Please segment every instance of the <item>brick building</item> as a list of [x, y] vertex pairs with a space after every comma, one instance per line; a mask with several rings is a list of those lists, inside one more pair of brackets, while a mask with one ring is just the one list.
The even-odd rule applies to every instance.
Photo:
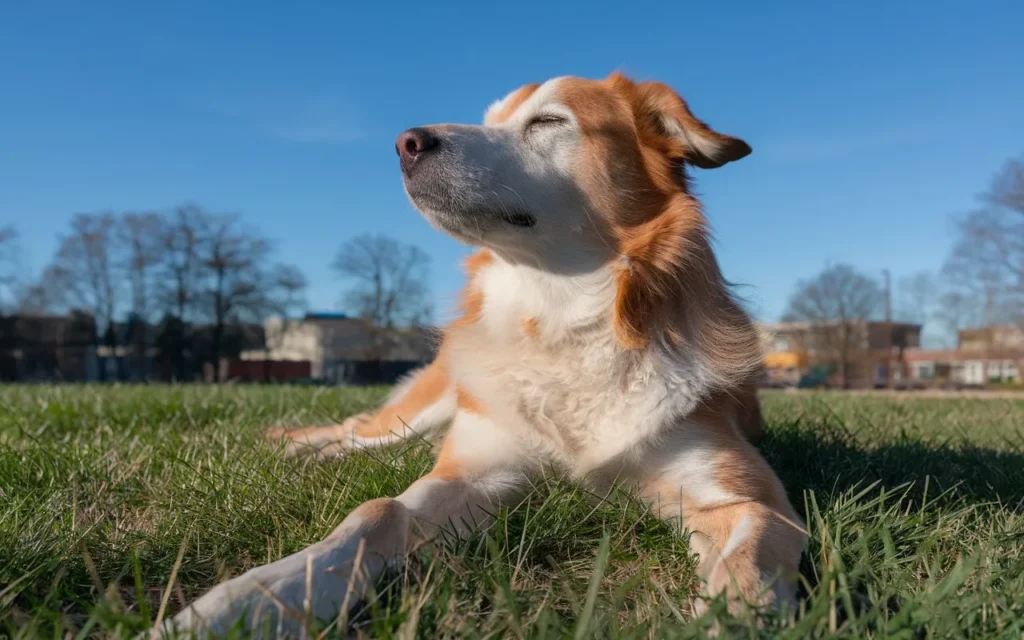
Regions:
[[[797, 384], [801, 376], [811, 368], [823, 368], [833, 372], [829, 382], [834, 385], [843, 384], [838, 373], [842, 359], [838, 347], [837, 333], [842, 327], [837, 323], [783, 322], [760, 325], [765, 358], [766, 376], [769, 382], [790, 385]], [[847, 387], [858, 388], [885, 386], [891, 370], [894, 382], [905, 377], [907, 351], [919, 348], [922, 325], [918, 324], [868, 321], [853, 321], [846, 326], [849, 335]]]

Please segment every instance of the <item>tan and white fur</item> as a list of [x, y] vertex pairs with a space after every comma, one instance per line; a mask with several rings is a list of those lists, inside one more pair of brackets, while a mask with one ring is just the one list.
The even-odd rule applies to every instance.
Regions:
[[222, 631], [242, 616], [246, 625], [269, 613], [277, 630], [300, 630], [307, 614], [329, 620], [366, 593], [385, 566], [443, 528], [483, 527], [495, 506], [518, 500], [532, 475], [552, 468], [600, 488], [613, 479], [632, 485], [659, 516], [679, 521], [691, 540], [708, 597], [724, 592], [732, 604], [793, 605], [804, 532], [779, 480], [751, 443], [763, 430], [755, 385], [762, 360], [755, 328], [730, 294], [711, 248], [706, 218], [688, 187], [689, 167], [715, 168], [751, 153], [746, 142], [715, 132], [692, 114], [683, 99], [663, 83], [633, 81], [615, 73], [602, 81], [565, 77], [520, 88], [490, 107], [482, 126], [440, 125], [409, 130], [399, 137], [397, 147], [407, 195], [432, 225], [479, 250], [469, 258], [460, 314], [445, 329], [437, 360], [402, 384], [381, 409], [338, 425], [276, 432], [290, 451], [339, 455], [350, 449], [388, 445], [414, 433], [444, 433], [433, 470], [397, 497], [372, 500], [355, 509], [328, 538], [306, 550], [218, 585], [170, 621], [181, 629]]

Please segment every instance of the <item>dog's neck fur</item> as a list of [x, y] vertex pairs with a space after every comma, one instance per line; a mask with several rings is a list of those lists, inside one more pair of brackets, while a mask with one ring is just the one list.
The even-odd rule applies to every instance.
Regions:
[[495, 255], [493, 262], [478, 273], [474, 281], [483, 294], [482, 320], [490, 333], [499, 339], [513, 335], [520, 336], [526, 333], [540, 344], [555, 344], [585, 333], [611, 330], [611, 316], [616, 290], [615, 270], [612, 264], [603, 264], [590, 271], [569, 275], [554, 273], [517, 262], [508, 261], [500, 255]]

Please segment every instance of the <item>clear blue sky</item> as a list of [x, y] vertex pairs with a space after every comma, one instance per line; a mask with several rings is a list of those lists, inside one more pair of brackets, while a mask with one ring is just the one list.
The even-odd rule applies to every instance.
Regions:
[[888, 266], [895, 278], [940, 266], [951, 242], [950, 214], [971, 206], [1001, 163], [1024, 150], [1024, 1], [859, 3], [765, 2], [589, 2], [440, 3], [412, 2], [55, 2], [10, 0], [0, 3], [0, 222], [18, 225], [28, 268], [42, 268], [73, 211], [164, 209], [191, 199], [215, 211], [238, 211], [279, 243], [280, 258], [298, 264], [312, 280], [310, 300], [314, 309], [336, 308], [340, 286], [328, 266], [340, 243], [361, 232], [381, 231], [424, 247], [433, 257], [433, 287], [439, 311], [447, 308], [462, 279], [456, 264], [467, 249], [431, 230], [410, 207], [403, 193], [392, 141], [406, 127], [441, 121], [478, 122], [487, 104], [520, 84], [566, 74], [600, 77], [613, 70], [670, 83], [716, 128], [752, 143], [754, 155], [735, 165], [695, 176], [717, 234], [717, 248], [728, 278], [754, 287], [745, 291], [764, 320], [780, 315], [794, 282], [832, 262], [847, 261], [875, 275]]

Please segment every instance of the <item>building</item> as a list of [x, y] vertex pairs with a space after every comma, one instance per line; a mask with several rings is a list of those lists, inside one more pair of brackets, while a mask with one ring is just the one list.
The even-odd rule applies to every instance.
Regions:
[[432, 359], [436, 350], [436, 338], [429, 329], [389, 330], [379, 329], [362, 319], [350, 317], [341, 313], [307, 313], [302, 319], [268, 318], [264, 325], [266, 349], [245, 351], [241, 355], [242, 360], [308, 361], [310, 378], [332, 383], [355, 382], [390, 382], [410, 369], [425, 364]]
[[958, 335], [958, 349], [974, 352], [995, 349], [1024, 349], [1024, 327], [1013, 325], [992, 325], [987, 327], [959, 330]]
[[768, 386], [779, 387], [788, 387], [797, 386], [808, 364], [807, 354], [801, 339], [810, 324], [790, 322], [759, 326], [762, 350], [765, 355], [765, 382]]
[[[841, 367], [837, 336], [842, 327], [840, 323], [782, 322], [760, 325], [762, 344], [765, 354], [766, 380], [771, 384], [796, 385], [810, 367], [824, 367], [836, 373]], [[920, 347], [921, 324], [867, 321], [849, 322], [846, 329], [850, 332], [846, 378], [846, 387], [874, 387], [887, 385], [890, 370], [894, 381], [905, 378], [905, 352]], [[831, 384], [842, 384], [841, 375], [834, 375]]]
[[977, 386], [994, 383], [1020, 384], [1024, 366], [1024, 329], [1011, 325], [993, 325], [993, 326], [969, 329], [958, 332], [958, 345], [957, 349], [934, 350], [915, 349], [908, 352], [909, 379], [923, 383], [939, 385], [946, 384]]
[[908, 351], [907, 358], [909, 365], [909, 379], [929, 384], [938, 385], [949, 383], [968, 386], [980, 386], [991, 383], [1019, 384], [1021, 380], [1021, 373], [1024, 369], [1024, 349], [1016, 350], [1001, 350], [975, 351], [959, 349], [945, 350], [917, 350]]
[[187, 325], [177, 320], [165, 320], [158, 325], [132, 320], [110, 324], [96, 348], [98, 380], [133, 382], [161, 380], [168, 381], [194, 381], [211, 382], [230, 379], [231, 375], [229, 370], [241, 352], [263, 350], [265, 343], [263, 324], [233, 322], [226, 324], [220, 329], [218, 354], [214, 354], [214, 344], [217, 337], [217, 328], [210, 324]]
[[81, 381], [96, 380], [99, 370], [96, 349], [96, 325], [92, 316], [84, 313], [74, 312], [67, 315], [23, 314], [0, 316], [0, 380], [17, 381]]

